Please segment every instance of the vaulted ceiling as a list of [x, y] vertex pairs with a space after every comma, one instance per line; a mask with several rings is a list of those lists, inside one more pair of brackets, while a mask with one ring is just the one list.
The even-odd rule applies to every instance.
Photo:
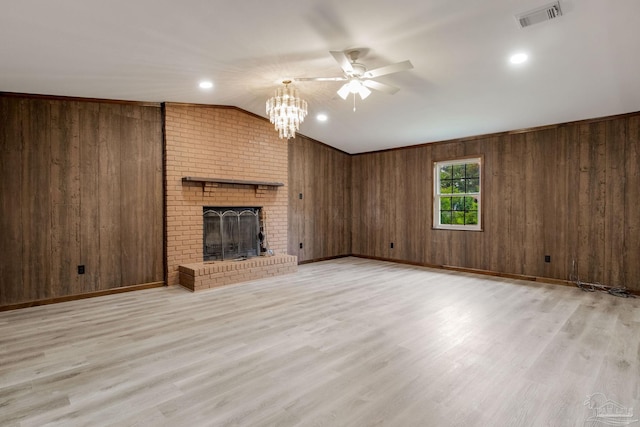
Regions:
[[[362, 47], [364, 54], [359, 60], [370, 69], [409, 59], [415, 68], [375, 79], [401, 89], [394, 95], [375, 91], [365, 100], [346, 100], [336, 95], [340, 82], [296, 82], [296, 86], [309, 105], [309, 113], [299, 132], [349, 153], [356, 153], [617, 114], [640, 110], [639, 0], [560, 0], [563, 16], [522, 29], [514, 16], [550, 3], [544, 0], [302, 0], [240, 1], [218, 0], [105, 0], [61, 1], [44, 0], [4, 1], [0, 15], [0, 91], [157, 102], [165, 101], [235, 106], [265, 117], [265, 102], [285, 78], [343, 75], [330, 52]], [[510, 55], [524, 51], [529, 61], [515, 65], [509, 62]], [[204, 91], [197, 86], [202, 79], [213, 82], [213, 88]], [[329, 116], [324, 123], [315, 119], [319, 112]]]

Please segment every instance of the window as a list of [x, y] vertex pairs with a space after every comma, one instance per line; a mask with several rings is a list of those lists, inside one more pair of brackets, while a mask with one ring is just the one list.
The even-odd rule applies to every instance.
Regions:
[[481, 158], [468, 158], [456, 160], [438, 162], [434, 163], [434, 228], [443, 229], [470, 230], [481, 230]]

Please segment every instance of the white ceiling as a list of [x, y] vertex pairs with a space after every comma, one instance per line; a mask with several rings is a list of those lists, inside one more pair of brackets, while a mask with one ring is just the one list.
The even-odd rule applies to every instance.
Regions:
[[[340, 82], [298, 82], [298, 89], [309, 104], [309, 114], [299, 132], [352, 154], [362, 152], [624, 113], [640, 110], [640, 0], [561, 0], [564, 16], [522, 30], [513, 16], [551, 2], [546, 0], [262, 0], [75, 0], [0, 0], [0, 91], [158, 102], [166, 101], [236, 106], [265, 117], [265, 102], [284, 78], [343, 75], [329, 51], [367, 47], [368, 52], [361, 60], [369, 69], [409, 59], [416, 68], [376, 79], [401, 88], [395, 96], [376, 91], [364, 101], [357, 100], [357, 111], [353, 113], [353, 99], [343, 100], [336, 95]], [[529, 61], [516, 67], [508, 62], [509, 55], [521, 51], [529, 54]], [[202, 78], [214, 81], [214, 88], [205, 92], [197, 86]], [[323, 111], [330, 119], [322, 124], [314, 117]]]

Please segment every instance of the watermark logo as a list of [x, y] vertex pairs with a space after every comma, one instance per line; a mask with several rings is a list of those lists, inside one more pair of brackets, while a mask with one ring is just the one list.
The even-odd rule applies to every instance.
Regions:
[[591, 410], [591, 414], [585, 421], [584, 425], [593, 427], [600, 426], [624, 426], [638, 422], [638, 418], [634, 418], [633, 413], [633, 408], [628, 408], [615, 401], [609, 399], [602, 393], [595, 393], [588, 396], [584, 404]]

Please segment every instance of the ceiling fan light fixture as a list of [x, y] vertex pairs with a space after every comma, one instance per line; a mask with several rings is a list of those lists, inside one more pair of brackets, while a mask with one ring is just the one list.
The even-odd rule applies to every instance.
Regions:
[[359, 93], [360, 89], [362, 85], [361, 81], [355, 78], [352, 78], [348, 83], [350, 93]]
[[350, 88], [350, 83], [345, 83], [337, 92], [338, 95], [344, 100], [346, 100], [349, 94], [351, 93]]
[[358, 94], [363, 100], [371, 94], [371, 90], [366, 87], [361, 80], [356, 78], [352, 78], [340, 88], [337, 92], [342, 99], [346, 100], [349, 94]]
[[362, 100], [363, 100], [371, 94], [371, 90], [370, 90], [366, 87], [363, 85], [361, 85], [358, 91], [358, 93], [360, 96]]
[[278, 132], [281, 139], [287, 139], [295, 137], [295, 133], [299, 130], [300, 123], [302, 123], [308, 112], [308, 106], [307, 102], [299, 97], [298, 92], [295, 88], [289, 86], [290, 80], [283, 81], [284, 87], [280, 87], [276, 90], [275, 96], [266, 101], [266, 111], [269, 116], [270, 121]]

